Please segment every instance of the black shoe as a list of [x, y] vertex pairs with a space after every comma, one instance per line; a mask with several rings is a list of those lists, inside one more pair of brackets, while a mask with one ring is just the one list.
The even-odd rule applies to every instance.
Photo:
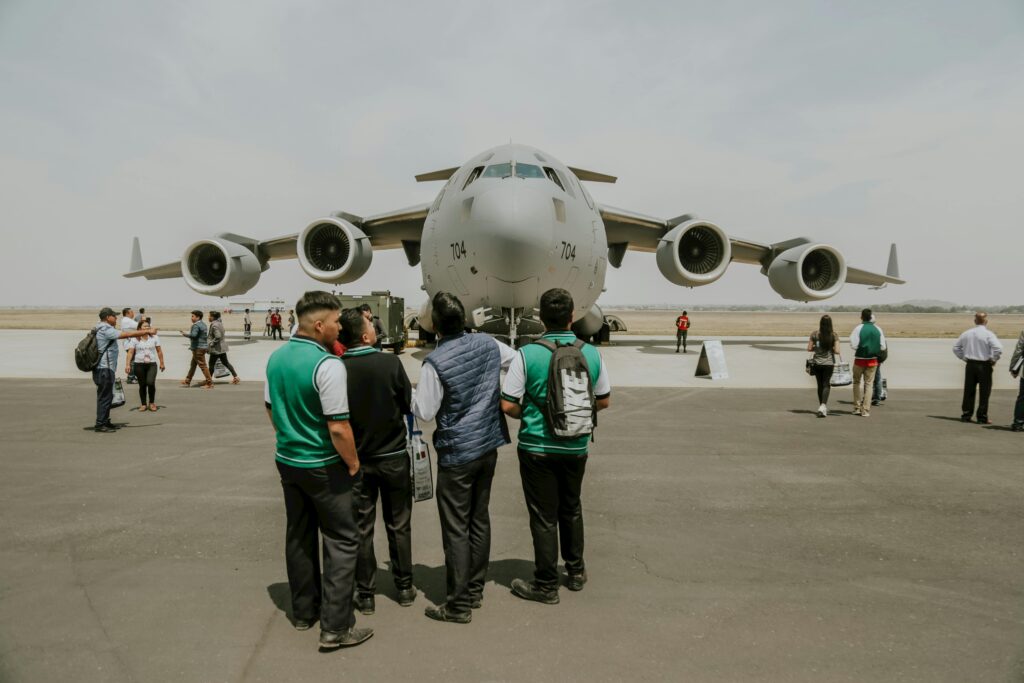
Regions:
[[880, 401], [876, 400], [872, 400], [871, 403], [872, 406], [878, 406], [880, 405]]
[[406, 607], [412, 605], [412, 604], [417, 596], [417, 591], [415, 587], [411, 586], [409, 588], [398, 590], [398, 602], [400, 606]]
[[961, 419], [961, 421], [965, 423], [969, 423], [972, 421], [971, 416], [972, 415], [962, 415], [960, 419]]
[[472, 617], [471, 613], [461, 614], [451, 613], [448, 609], [446, 604], [442, 604], [438, 606], [428, 606], [425, 610], [425, 615], [430, 618], [438, 621], [463, 624], [469, 624]]
[[518, 597], [528, 600], [540, 602], [544, 604], [559, 604], [558, 590], [545, 591], [538, 589], [534, 583], [529, 583], [520, 579], [514, 579], [511, 584], [511, 592]]
[[585, 570], [578, 574], [569, 574], [567, 580], [567, 587], [573, 591], [581, 591], [588, 578]]
[[371, 615], [375, 613], [375, 597], [371, 594], [359, 594], [354, 599], [355, 608], [364, 615]]
[[94, 427], [94, 431], [100, 433], [112, 433], [117, 431], [117, 429], [111, 426], [105, 424]]
[[482, 606], [482, 597], [471, 597], [470, 608], [473, 609], [480, 609]]
[[325, 649], [334, 649], [342, 647], [349, 647], [358, 645], [367, 640], [373, 635], [373, 630], [369, 628], [356, 628], [352, 627], [346, 630], [334, 632], [322, 630], [320, 635], [319, 644], [320, 648]]
[[979, 417], [976, 422], [979, 424], [985, 425], [989, 425], [993, 424], [991, 420], [987, 418], [983, 418]]
[[1024, 431], [1024, 423], [1015, 422], [1010, 426], [1010, 430], [1014, 432], [1019, 432]]
[[314, 617], [309, 619], [294, 619], [292, 624], [295, 629], [299, 631], [305, 631], [311, 629], [315, 625], [318, 620], [318, 617]]

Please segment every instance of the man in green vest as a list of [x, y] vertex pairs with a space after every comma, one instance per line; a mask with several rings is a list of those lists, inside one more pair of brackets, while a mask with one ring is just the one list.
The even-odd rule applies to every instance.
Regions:
[[[295, 306], [299, 321], [299, 332], [269, 357], [266, 372], [265, 405], [276, 434], [276, 462], [284, 495], [286, 514], [286, 560], [295, 629], [308, 631], [319, 619], [321, 623], [320, 648], [327, 649], [357, 645], [373, 635], [371, 628], [354, 628], [353, 595], [359, 536], [354, 510], [353, 485], [361, 473], [349, 417], [346, 371], [341, 359], [326, 350], [338, 336], [340, 307], [337, 298], [326, 291], [307, 291]], [[323, 570], [321, 575], [317, 533], [322, 537]]]
[[[560, 547], [568, 576], [567, 587], [574, 591], [582, 590], [587, 578], [583, 557], [584, 535], [581, 492], [591, 434], [570, 438], [555, 438], [542, 410], [547, 398], [549, 366], [554, 354], [543, 344], [530, 344], [521, 348], [509, 367], [502, 390], [501, 408], [508, 416], [521, 419], [518, 437], [518, 455], [523, 489], [528, 511], [535, 555], [535, 569], [533, 582], [516, 579], [512, 581], [512, 592], [519, 598], [557, 605], [559, 584], [557, 565]], [[540, 317], [546, 329], [542, 339], [553, 344], [574, 344], [577, 336], [570, 330], [575, 306], [570, 292], [556, 287], [544, 293], [540, 300]], [[611, 390], [607, 372], [599, 351], [589, 344], [583, 344], [581, 350], [586, 364], [598, 411], [609, 407]]]
[[864, 417], [870, 417], [871, 396], [875, 374], [878, 368], [880, 355], [887, 349], [885, 336], [873, 321], [872, 310], [865, 308], [861, 313], [862, 323], [854, 328], [849, 337], [849, 341], [855, 355], [853, 370], [854, 408], [852, 414]]

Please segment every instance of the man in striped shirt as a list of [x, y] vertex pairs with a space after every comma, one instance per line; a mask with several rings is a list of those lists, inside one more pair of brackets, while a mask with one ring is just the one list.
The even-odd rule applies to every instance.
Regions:
[[[269, 357], [266, 372], [265, 405], [276, 434], [276, 460], [284, 495], [286, 514], [286, 563], [291, 594], [294, 625], [298, 630], [309, 630], [318, 619], [321, 623], [320, 647], [326, 649], [357, 645], [372, 636], [373, 630], [356, 628], [352, 601], [359, 536], [354, 510], [353, 487], [361, 473], [349, 417], [346, 370], [341, 360], [325, 349], [339, 334], [339, 302], [329, 292], [309, 291], [296, 304], [300, 331]], [[317, 542], [319, 533], [322, 538], [323, 560], [322, 577]]]

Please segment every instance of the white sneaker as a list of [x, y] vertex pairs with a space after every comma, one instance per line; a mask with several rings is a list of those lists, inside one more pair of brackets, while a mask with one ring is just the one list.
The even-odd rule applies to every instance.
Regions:
[[827, 406], [825, 404], [821, 404], [820, 408], [820, 412], [823, 416], [827, 416], [828, 414]]
[[825, 410], [824, 405], [820, 405], [818, 410], [817, 411], [817, 415], [820, 419], [821, 418], [825, 417]]
[[853, 415], [857, 416], [861, 416], [862, 414], [862, 409], [859, 407], [855, 407], [853, 410]]

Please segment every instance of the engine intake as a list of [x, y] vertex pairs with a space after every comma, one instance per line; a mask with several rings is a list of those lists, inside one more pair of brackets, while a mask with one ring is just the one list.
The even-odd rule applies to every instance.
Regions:
[[656, 253], [658, 267], [665, 278], [677, 285], [693, 287], [712, 283], [723, 275], [731, 260], [731, 243], [724, 231], [716, 225], [703, 220], [691, 220], [674, 227], [659, 241]]
[[315, 221], [303, 230], [298, 239], [297, 250], [298, 259], [304, 272], [314, 279], [331, 284], [340, 284], [355, 281], [366, 273], [372, 261], [372, 249], [369, 239], [364, 232], [345, 219], [337, 217], [327, 217]]
[[771, 287], [785, 299], [800, 301], [815, 301], [832, 297], [840, 291], [845, 283], [847, 272], [845, 260], [841, 253], [833, 247], [822, 244], [807, 244], [791, 248], [778, 256], [769, 264], [767, 274]]
[[227, 239], [225, 235], [218, 235], [216, 238], [201, 240], [191, 245], [186, 249], [182, 258], [182, 275], [190, 287], [201, 294], [224, 297], [245, 293], [256, 285], [262, 271], [262, 265], [254, 253], [247, 247]]

